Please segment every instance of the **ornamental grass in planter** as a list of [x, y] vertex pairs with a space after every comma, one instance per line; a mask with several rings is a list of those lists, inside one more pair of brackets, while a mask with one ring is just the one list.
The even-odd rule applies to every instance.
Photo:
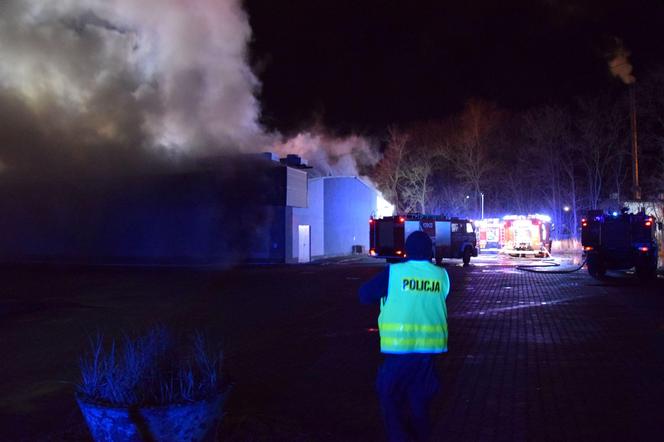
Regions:
[[91, 342], [91, 349], [81, 360], [81, 381], [77, 388], [76, 398], [94, 441], [191, 441], [204, 440], [221, 417], [223, 404], [228, 392], [222, 381], [221, 370], [222, 356], [220, 351], [213, 350], [200, 333], [185, 337], [175, 336], [163, 327], [157, 327], [138, 337], [126, 337], [119, 343], [114, 340], [106, 344], [100, 335]]

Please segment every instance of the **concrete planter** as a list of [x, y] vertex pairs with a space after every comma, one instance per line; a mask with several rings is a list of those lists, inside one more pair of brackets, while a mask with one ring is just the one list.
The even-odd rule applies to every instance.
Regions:
[[203, 441], [217, 421], [221, 419], [223, 405], [228, 394], [228, 390], [208, 400], [203, 400], [191, 403], [177, 404], [163, 406], [118, 408], [93, 403], [78, 395], [77, 401], [91, 434], [92, 438], [97, 442], [184, 441]]

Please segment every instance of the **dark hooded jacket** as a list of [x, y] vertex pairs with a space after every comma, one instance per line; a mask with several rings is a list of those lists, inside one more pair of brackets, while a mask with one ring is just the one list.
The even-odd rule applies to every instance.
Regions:
[[[359, 294], [360, 301], [364, 304], [369, 304], [379, 302], [381, 298], [387, 297], [389, 277], [389, 265], [383, 271], [367, 282], [360, 287]], [[432, 242], [428, 235], [421, 231], [417, 231], [410, 234], [406, 241], [406, 256], [407, 260], [420, 260], [431, 261], [433, 248]]]

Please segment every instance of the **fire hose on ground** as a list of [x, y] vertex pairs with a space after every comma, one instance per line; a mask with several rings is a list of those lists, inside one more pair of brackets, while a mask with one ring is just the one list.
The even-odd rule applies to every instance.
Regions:
[[558, 270], [536, 270], [539, 268], [560, 267], [560, 263], [554, 262], [548, 262], [547, 264], [537, 265], [520, 265], [516, 266], [516, 269], [529, 272], [536, 273], [559, 274], [563, 274], [572, 273], [581, 270], [586, 263], [588, 257], [584, 257], [583, 261], [581, 263], [578, 267], [572, 269]]

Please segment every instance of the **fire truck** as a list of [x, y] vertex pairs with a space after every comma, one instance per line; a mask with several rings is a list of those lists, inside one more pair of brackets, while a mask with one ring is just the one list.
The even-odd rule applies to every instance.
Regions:
[[479, 241], [479, 249], [482, 251], [498, 251], [502, 246], [504, 239], [504, 226], [502, 221], [498, 218], [486, 218], [486, 219], [475, 221], [475, 226]]
[[420, 230], [428, 234], [432, 241], [433, 247], [432, 253], [437, 264], [441, 264], [443, 258], [459, 258], [463, 260], [464, 266], [468, 264], [471, 258], [478, 255], [477, 241], [472, 221], [465, 219], [452, 218], [436, 215], [412, 214], [405, 214], [378, 218], [370, 218], [370, 256], [385, 259], [389, 262], [397, 262], [406, 259], [405, 244], [406, 239], [412, 232]]
[[581, 239], [588, 271], [590, 275], [596, 278], [602, 278], [607, 270], [617, 270], [635, 268], [637, 276], [644, 278], [650, 278], [656, 274], [658, 254], [658, 247], [655, 237], [655, 223], [653, 219], [642, 211], [635, 214], [628, 213], [626, 209], [620, 212], [605, 213], [601, 210], [589, 211], [586, 217], [581, 219]]
[[552, 243], [551, 236], [551, 222], [550, 217], [543, 215], [509, 215], [504, 217], [502, 247], [500, 253], [515, 257], [543, 257], [550, 256]]

